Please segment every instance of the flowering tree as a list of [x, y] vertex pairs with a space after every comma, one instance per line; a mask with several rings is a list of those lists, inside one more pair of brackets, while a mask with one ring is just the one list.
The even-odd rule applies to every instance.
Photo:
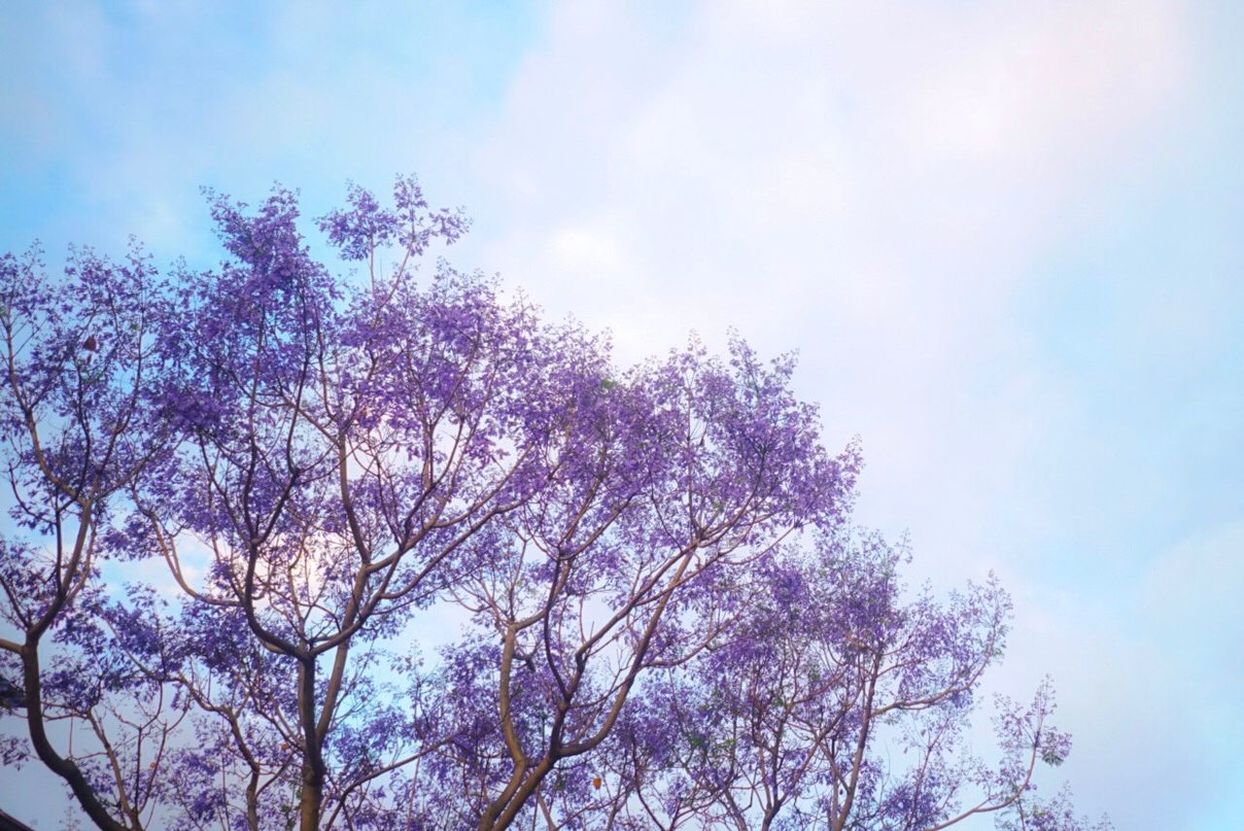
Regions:
[[[313, 257], [297, 226], [297, 198], [278, 188], [257, 210], [208, 194], [226, 260], [207, 272], [180, 266], [162, 279], [137, 246], [122, 263], [75, 251], [62, 277], [48, 277], [37, 252], [0, 259], [0, 323], [6, 388], [0, 404], [12, 518], [0, 543], [0, 680], [5, 719], [22, 727], [3, 744], [6, 765], [37, 755], [97, 827], [444, 829], [687, 827], [941, 828], [975, 813], [1002, 812], [1025, 828], [1071, 827], [1066, 806], [1036, 806], [1030, 798], [1035, 761], [1061, 762], [1068, 742], [1045, 723], [1053, 703], [1044, 689], [1030, 710], [1001, 709], [1004, 758], [998, 767], [954, 755], [975, 687], [1002, 647], [1007, 599], [994, 585], [938, 605], [928, 596], [901, 602], [894, 553], [879, 540], [852, 531], [847, 518], [860, 456], [854, 444], [833, 457], [820, 444], [816, 411], [790, 393], [791, 359], [764, 362], [738, 340], [723, 360], [695, 345], [623, 371], [611, 364], [606, 343], [573, 324], [547, 324], [524, 298], [505, 300], [493, 282], [439, 265], [419, 280], [417, 267], [433, 242], [453, 243], [467, 228], [459, 212], [431, 209], [413, 179], [398, 179], [390, 208], [359, 187], [317, 225], [355, 273], [341, 278]], [[913, 767], [896, 775], [874, 755], [881, 743], [912, 750]], [[428, 657], [417, 649], [450, 616], [463, 633]]]
[[964, 750], [961, 741], [972, 699], [984, 669], [1001, 653], [1010, 600], [993, 581], [937, 604], [926, 592], [904, 604], [895, 577], [902, 555], [875, 535], [850, 531], [820, 538], [816, 557], [774, 557], [759, 563], [744, 582], [727, 588], [740, 612], [729, 630], [698, 657], [654, 677], [648, 700], [613, 737], [617, 749], [608, 763], [617, 788], [609, 795], [622, 827], [892, 829], [938, 831], [978, 814], [996, 814], [1024, 829], [1079, 829], [1087, 826], [1069, 811], [1064, 793], [1052, 800], [1037, 800], [1032, 779], [1038, 762], [1058, 766], [1069, 752], [1069, 737], [1047, 723], [1055, 705], [1048, 680], [1027, 707], [1000, 698], [995, 723], [1002, 759], [991, 767]]

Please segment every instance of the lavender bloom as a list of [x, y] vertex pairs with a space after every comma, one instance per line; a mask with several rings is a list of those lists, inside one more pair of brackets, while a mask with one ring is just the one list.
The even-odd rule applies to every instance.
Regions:
[[[792, 394], [793, 358], [765, 361], [737, 336], [722, 357], [695, 343], [627, 369], [614, 365], [606, 341], [573, 323], [550, 324], [525, 298], [504, 299], [496, 282], [440, 264], [419, 270], [431, 245], [457, 241], [469, 224], [459, 211], [432, 209], [413, 177], [397, 179], [389, 205], [355, 184], [317, 227], [357, 273], [344, 277], [314, 258], [302, 234], [297, 194], [279, 187], [256, 208], [207, 192], [225, 260], [212, 270], [177, 266], [166, 280], [136, 244], [122, 263], [75, 250], [63, 275], [48, 276], [38, 251], [0, 257], [0, 348], [6, 369], [0, 416], [13, 525], [0, 540], [0, 715], [19, 724], [27, 740], [0, 746], [5, 764], [38, 758], [98, 828], [500, 829], [536, 823], [553, 828], [728, 828], [939, 829], [981, 812], [1027, 828], [1079, 828], [1065, 796], [1036, 801], [1033, 769], [1065, 760], [1070, 739], [1049, 725], [1053, 694], [1044, 686], [1028, 708], [1003, 702], [997, 719], [1001, 758], [992, 766], [959, 753], [981, 674], [1002, 652], [1010, 600], [993, 582], [944, 600], [905, 592], [897, 576], [906, 553], [849, 521], [861, 449], [825, 450], [816, 409]], [[104, 575], [149, 559], [151, 583], [122, 588]], [[429, 609], [464, 621], [458, 640], [428, 631]], [[902, 749], [908, 765], [887, 766], [884, 749]], [[420, 652], [430, 634], [446, 646]]]

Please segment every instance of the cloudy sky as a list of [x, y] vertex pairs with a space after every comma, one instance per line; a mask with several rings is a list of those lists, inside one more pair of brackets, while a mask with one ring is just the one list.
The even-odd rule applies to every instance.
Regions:
[[[1020, 698], [1051, 672], [1076, 749], [1061, 769], [1086, 813], [1110, 812], [1120, 830], [1230, 831], [1244, 811], [1244, 353], [1244, 4], [1183, 2], [788, 2], [353, 4], [198, 4], [151, 2], [23, 4], [0, 23], [0, 250], [23, 249], [37, 236], [56, 257], [73, 241], [116, 252], [135, 233], [159, 260], [211, 264], [217, 257], [200, 185], [258, 201], [275, 179], [301, 190], [311, 216], [330, 209], [350, 179], [382, 191], [397, 172], [417, 172], [434, 202], [466, 205], [476, 225], [453, 262], [500, 273], [549, 309], [611, 331], [622, 362], [684, 342], [691, 331], [718, 345], [733, 326], [768, 354], [798, 349], [800, 393], [821, 403], [828, 441], [839, 446], [858, 433], [867, 453], [858, 518], [893, 535], [909, 532], [916, 556], [910, 577], [947, 587], [996, 570], [1017, 598], [1012, 650], [990, 685]], [[34, 786], [0, 771], [0, 805], [14, 811]]]

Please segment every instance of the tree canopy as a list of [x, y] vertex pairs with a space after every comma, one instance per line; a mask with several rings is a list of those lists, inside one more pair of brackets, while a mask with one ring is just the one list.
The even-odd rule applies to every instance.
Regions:
[[209, 270], [178, 264], [162, 274], [137, 243], [121, 261], [75, 249], [61, 273], [48, 272], [37, 249], [0, 259], [0, 330], [5, 379], [0, 404], [9, 520], [0, 539], [0, 684], [6, 765], [38, 760], [100, 829], [121, 829], [804, 828], [934, 831], [979, 814], [994, 814], [1003, 828], [1080, 829], [1065, 794], [1038, 800], [1033, 769], [1065, 759], [1070, 739], [1051, 725], [1052, 689], [1044, 684], [1029, 704], [997, 702], [998, 752], [989, 763], [968, 752], [965, 733], [984, 671], [1002, 655], [1011, 603], [994, 581], [942, 599], [905, 589], [899, 575], [907, 550], [851, 523], [851, 503], [862, 456], [855, 442], [834, 454], [823, 448], [817, 409], [792, 393], [793, 358], [762, 359], [738, 337], [721, 357], [697, 344], [621, 369], [603, 339], [573, 322], [550, 323], [524, 296], [507, 296], [496, 281], [427, 261], [428, 247], [458, 240], [469, 224], [459, 211], [431, 208], [414, 178], [398, 178], [389, 203], [358, 187], [316, 226], [343, 264], [325, 264], [302, 237], [297, 196], [279, 187], [257, 208], [207, 193], [225, 259]]

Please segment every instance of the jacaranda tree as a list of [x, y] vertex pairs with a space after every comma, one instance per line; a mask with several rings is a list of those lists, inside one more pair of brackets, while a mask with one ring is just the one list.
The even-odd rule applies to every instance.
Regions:
[[1079, 827], [1064, 798], [1036, 801], [1033, 767], [1065, 758], [1069, 739], [1048, 725], [1052, 696], [1044, 686], [1028, 708], [1003, 702], [996, 717], [1002, 753], [991, 766], [963, 752], [964, 727], [984, 670], [1002, 654], [1009, 600], [993, 583], [938, 602], [926, 593], [908, 596], [897, 579], [904, 552], [852, 526], [848, 515], [860, 459], [854, 444], [834, 456], [822, 449], [816, 410], [791, 394], [792, 360], [763, 361], [738, 339], [723, 358], [692, 346], [623, 370], [611, 363], [607, 343], [572, 323], [550, 324], [522, 296], [505, 300], [494, 281], [438, 265], [419, 271], [429, 245], [456, 241], [468, 224], [458, 212], [430, 209], [414, 179], [398, 178], [390, 207], [359, 187], [317, 226], [345, 263], [326, 267], [303, 241], [296, 196], [279, 188], [257, 209], [208, 193], [225, 260], [213, 270], [178, 265], [162, 276], [136, 244], [120, 263], [79, 249], [53, 277], [36, 251], [0, 259], [1, 425], [9, 489], [0, 555], [0, 677], [6, 766], [37, 757], [99, 829], [283, 829], [722, 828], [939, 829], [981, 812], [1028, 830]]

